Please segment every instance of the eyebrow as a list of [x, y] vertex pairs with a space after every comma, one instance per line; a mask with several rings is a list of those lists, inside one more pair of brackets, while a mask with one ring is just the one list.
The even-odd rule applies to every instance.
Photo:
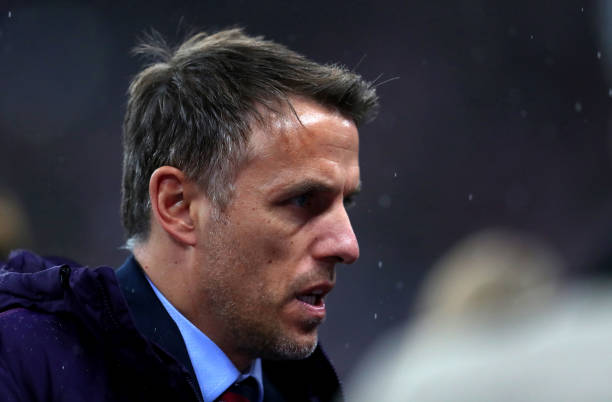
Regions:
[[[314, 179], [310, 180], [305, 180], [305, 181], [291, 185], [285, 188], [283, 192], [287, 194], [294, 195], [302, 194], [312, 192], [333, 192], [335, 188], [323, 182]], [[349, 192], [345, 197], [353, 197], [357, 195], [361, 192], [362, 186], [361, 180], [355, 189]]]

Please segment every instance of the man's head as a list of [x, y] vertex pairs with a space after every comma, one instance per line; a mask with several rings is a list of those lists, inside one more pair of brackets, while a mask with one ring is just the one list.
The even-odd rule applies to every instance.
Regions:
[[275, 43], [245, 36], [240, 30], [230, 30], [210, 36], [198, 34], [173, 52], [145, 46], [150, 52], [164, 54], [165, 62], [154, 64], [137, 76], [131, 86], [125, 125], [125, 140], [123, 217], [128, 236], [136, 240], [135, 255], [153, 282], [185, 316], [210, 337], [240, 368], [253, 358], [302, 358], [312, 352], [317, 342], [317, 328], [325, 316], [324, 296], [335, 285], [335, 263], [353, 263], [360, 253], [344, 204], [360, 189], [357, 124], [374, 115], [377, 104], [375, 90], [357, 75], [337, 66], [319, 65]]
[[193, 36], [175, 50], [169, 48], [161, 38], [153, 36], [149, 41], [136, 48], [135, 52], [158, 60], [136, 76], [130, 86], [124, 126], [124, 156], [121, 212], [123, 224], [130, 243], [146, 240], [150, 229], [149, 179], [154, 170], [163, 165], [173, 166], [183, 171], [188, 178], [198, 181], [216, 207], [223, 210], [232, 196], [232, 184], [236, 171], [246, 155], [246, 148], [253, 124], [265, 124], [263, 112], [285, 110], [291, 96], [302, 96], [334, 109], [354, 121], [357, 125], [374, 117], [377, 107], [377, 98], [373, 87], [356, 74], [336, 65], [322, 65], [311, 61], [279, 44], [256, 37], [249, 37], [239, 29], [231, 29], [211, 35], [201, 33]]

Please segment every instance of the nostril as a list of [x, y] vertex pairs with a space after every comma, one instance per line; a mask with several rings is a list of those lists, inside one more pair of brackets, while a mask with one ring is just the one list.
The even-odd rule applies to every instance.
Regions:
[[319, 259], [322, 261], [323, 261], [328, 264], [332, 268], [337, 264], [341, 263], [345, 263], [345, 261], [341, 256], [331, 255], [333, 256], [329, 256], [325, 257]]

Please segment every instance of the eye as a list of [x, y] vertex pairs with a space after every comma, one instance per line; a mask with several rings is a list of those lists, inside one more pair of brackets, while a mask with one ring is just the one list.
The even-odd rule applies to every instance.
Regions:
[[312, 194], [308, 193], [306, 193], [293, 197], [290, 199], [290, 203], [301, 208], [304, 208], [309, 206], [312, 200]]

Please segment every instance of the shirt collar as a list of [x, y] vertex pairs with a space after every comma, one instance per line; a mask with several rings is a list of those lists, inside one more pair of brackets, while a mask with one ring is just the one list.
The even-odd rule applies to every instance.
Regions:
[[252, 364], [248, 372], [242, 373], [237, 369], [221, 349], [201, 331], [196, 327], [172, 305], [147, 277], [149, 283], [155, 294], [178, 327], [183, 339], [205, 402], [212, 402], [234, 383], [251, 376], [256, 379], [259, 391], [259, 402], [263, 401], [263, 379], [260, 359], [256, 359]]

